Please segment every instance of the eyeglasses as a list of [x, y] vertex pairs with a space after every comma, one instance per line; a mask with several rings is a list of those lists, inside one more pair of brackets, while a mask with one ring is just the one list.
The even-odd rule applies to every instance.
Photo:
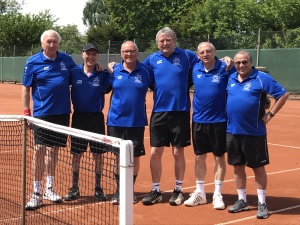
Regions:
[[244, 61], [236, 61], [235, 63], [236, 65], [240, 65], [241, 64], [245, 65], [249, 62], [246, 60], [242, 60]]
[[128, 55], [130, 52], [132, 54], [136, 52], [138, 50], [125, 50], [120, 52], [123, 52], [121, 53]]

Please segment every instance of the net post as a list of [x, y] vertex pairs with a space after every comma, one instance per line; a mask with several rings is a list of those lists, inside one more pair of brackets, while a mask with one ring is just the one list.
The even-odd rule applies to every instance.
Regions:
[[22, 201], [21, 205], [22, 209], [21, 210], [22, 214], [21, 219], [21, 224], [24, 225], [25, 225], [26, 221], [25, 207], [26, 201], [26, 146], [27, 142], [26, 144], [27, 122], [28, 122], [26, 118], [24, 118], [23, 121], [23, 125], [22, 142]]
[[132, 141], [128, 140], [122, 140], [120, 144], [120, 196], [119, 203], [120, 201], [119, 210], [119, 225], [132, 225], [133, 223], [133, 167], [134, 163], [133, 152], [133, 145]]

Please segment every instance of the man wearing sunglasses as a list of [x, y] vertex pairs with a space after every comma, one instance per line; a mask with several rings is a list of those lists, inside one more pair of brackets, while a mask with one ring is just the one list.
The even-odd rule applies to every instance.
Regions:
[[[245, 166], [252, 168], [255, 177], [258, 199], [258, 206], [257, 219], [263, 219], [268, 218], [268, 212], [265, 199], [267, 183], [267, 175], [265, 169], [265, 165], [269, 164], [269, 160], [266, 134], [266, 125], [277, 113], [285, 103], [289, 95], [283, 86], [276, 82], [269, 74], [259, 71], [252, 66], [252, 58], [249, 52], [245, 51], [240, 51], [234, 56], [234, 61], [236, 65], [237, 72], [231, 75], [229, 78], [227, 89], [227, 105], [226, 110], [228, 118], [227, 129], [227, 143], [228, 163], [234, 167], [234, 176], [238, 194], [238, 199], [233, 206], [230, 207], [228, 211], [232, 213], [248, 210], [248, 203], [246, 197], [246, 179]], [[266, 114], [265, 109], [266, 94], [273, 96], [276, 100], [274, 104]]]

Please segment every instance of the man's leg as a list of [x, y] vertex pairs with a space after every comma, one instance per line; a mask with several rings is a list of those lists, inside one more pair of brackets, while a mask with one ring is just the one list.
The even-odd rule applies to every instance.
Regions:
[[150, 193], [145, 197], [141, 200], [144, 205], [151, 205], [158, 202], [162, 201], [162, 198], [160, 190], [160, 182], [162, 171], [162, 164], [161, 159], [164, 151], [164, 147], [152, 147], [151, 150], [150, 162], [150, 166], [152, 178], [152, 189]]
[[101, 201], [107, 201], [108, 199], [106, 195], [105, 195], [101, 186], [101, 180], [103, 169], [103, 154], [99, 154], [93, 153], [93, 156], [95, 164], [95, 190], [94, 194], [95, 198]]
[[257, 218], [262, 219], [268, 218], [268, 212], [266, 204], [266, 197], [267, 179], [267, 174], [264, 166], [260, 166], [262, 167], [254, 168], [253, 169], [255, 175], [255, 179], [257, 188], [258, 202], [258, 209]]
[[215, 160], [214, 174], [214, 178], [215, 188], [213, 198], [213, 204], [215, 209], [225, 209], [225, 206], [221, 192], [222, 192], [222, 187], [226, 171], [226, 166], [225, 153], [223, 156], [217, 157], [219, 156], [214, 156]]

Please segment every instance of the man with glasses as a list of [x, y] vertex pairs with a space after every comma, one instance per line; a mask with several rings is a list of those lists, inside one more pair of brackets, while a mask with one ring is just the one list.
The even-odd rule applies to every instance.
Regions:
[[[228, 164], [234, 166], [234, 177], [237, 189], [238, 199], [233, 206], [230, 207], [228, 211], [232, 213], [248, 210], [248, 203], [246, 197], [246, 179], [245, 166], [252, 168], [255, 177], [258, 199], [258, 206], [257, 219], [263, 219], [268, 218], [268, 212], [265, 199], [266, 195], [267, 179], [267, 175], [265, 169], [265, 165], [269, 164], [269, 160], [266, 133], [266, 124], [275, 116], [285, 103], [289, 95], [282, 85], [278, 83], [268, 74], [259, 71], [252, 66], [252, 57], [248, 51], [240, 51], [234, 56], [234, 61], [236, 65], [237, 72], [230, 76], [227, 87], [227, 103], [226, 110], [228, 119], [227, 128], [227, 140]], [[276, 100], [274, 104], [266, 114], [265, 109], [266, 94], [272, 95]]]
[[225, 110], [226, 108], [226, 89], [229, 75], [236, 71], [235, 67], [233, 67], [229, 70], [226, 69], [226, 63], [216, 57], [216, 50], [212, 43], [207, 42], [203, 42], [198, 45], [197, 54], [201, 62], [197, 63], [193, 68], [192, 77], [195, 90], [193, 100], [192, 134], [193, 145], [195, 156], [195, 164], [196, 190], [191, 194], [189, 199], [183, 203], [187, 206], [196, 206], [207, 202], [204, 186], [207, 168], [206, 167], [206, 163], [207, 153], [213, 153], [215, 161], [214, 174], [214, 180], [215, 188], [213, 198], [213, 205], [215, 209], [225, 209], [225, 206], [221, 192], [226, 170], [226, 162], [225, 158], [226, 148], [226, 130], [227, 118]]
[[[112, 90], [112, 95], [107, 117], [107, 129], [108, 135], [128, 140], [132, 140], [134, 149], [134, 174], [133, 181], [135, 183], [140, 167], [140, 156], [145, 155], [144, 138], [144, 131], [147, 124], [147, 117], [145, 105], [145, 100], [147, 91], [150, 84], [153, 83], [153, 70], [148, 66], [142, 63], [137, 60], [138, 54], [138, 49], [135, 43], [131, 41], [125, 41], [121, 47], [121, 56], [123, 60], [112, 68], [113, 72], [110, 78], [110, 83]], [[117, 185], [117, 189], [111, 200], [111, 204], [118, 205], [119, 203], [119, 152], [116, 152], [115, 175]], [[133, 203], [137, 203], [137, 198], [134, 193]]]

